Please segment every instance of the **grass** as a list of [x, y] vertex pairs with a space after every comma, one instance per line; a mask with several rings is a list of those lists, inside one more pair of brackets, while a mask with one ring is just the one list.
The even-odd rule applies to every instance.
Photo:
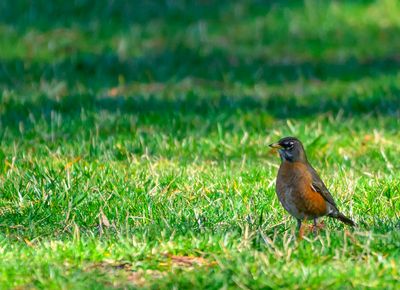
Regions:
[[[399, 19], [400, 7], [397, 1], [174, 1], [98, 1], [53, 2], [13, 0], [0, 2], [0, 250], [0, 289], [211, 288], [234, 288], [253, 289], [286, 288], [333, 289], [362, 288], [395, 289], [400, 279], [400, 205], [399, 158], [400, 96]], [[325, 218], [327, 228], [318, 236], [311, 235], [300, 243], [294, 238], [295, 221], [284, 212], [275, 195], [274, 185], [279, 159], [266, 145], [286, 135], [294, 135], [304, 141], [310, 159], [330, 188], [340, 208], [360, 225], [356, 230]]]

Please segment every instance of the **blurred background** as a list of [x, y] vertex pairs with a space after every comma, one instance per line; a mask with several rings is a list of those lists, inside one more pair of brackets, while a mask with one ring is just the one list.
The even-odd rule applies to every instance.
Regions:
[[[149, 111], [182, 109], [201, 112], [242, 109], [248, 110], [265, 108], [272, 117], [295, 118], [342, 110], [344, 114], [376, 113], [393, 114], [397, 112], [398, 98], [397, 74], [400, 62], [399, 48], [400, 6], [395, 0], [373, 1], [216, 1], [210, 0], [188, 1], [157, 1], [91, 0], [57, 1], [4, 0], [0, 4], [0, 84], [3, 106], [25, 106], [33, 114], [48, 114], [56, 104], [67, 110], [78, 106], [126, 109], [126, 101], [133, 111]], [[3, 123], [23, 121], [23, 112], [18, 116], [6, 109], [8, 116], [3, 117]], [[18, 94], [18, 100], [6, 101], [8, 94]]]

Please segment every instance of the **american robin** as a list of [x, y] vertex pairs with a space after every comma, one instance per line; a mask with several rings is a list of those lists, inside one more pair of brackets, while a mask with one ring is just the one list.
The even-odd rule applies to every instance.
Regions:
[[353, 221], [340, 212], [331, 194], [315, 170], [308, 162], [304, 148], [301, 142], [296, 137], [286, 137], [268, 146], [278, 149], [282, 162], [279, 169], [276, 181], [276, 190], [278, 198], [283, 206], [291, 215], [297, 219], [299, 233], [302, 237], [302, 220], [314, 220], [314, 230], [317, 230], [317, 218], [324, 216], [328, 216], [337, 219], [350, 226], [356, 226]]

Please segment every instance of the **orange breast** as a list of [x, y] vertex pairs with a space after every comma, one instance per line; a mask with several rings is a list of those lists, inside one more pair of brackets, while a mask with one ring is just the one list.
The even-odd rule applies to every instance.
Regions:
[[314, 191], [310, 188], [304, 188], [303, 201], [304, 199], [304, 208], [303, 210], [306, 216], [315, 217], [323, 216], [327, 213], [327, 209], [326, 200], [319, 193]]
[[327, 212], [327, 207], [326, 202], [322, 195], [312, 189], [312, 177], [310, 172], [309, 172], [306, 164], [299, 162], [283, 162], [279, 170], [277, 180], [276, 188], [279, 199], [286, 210], [297, 218], [304, 219], [310, 219], [325, 215]]

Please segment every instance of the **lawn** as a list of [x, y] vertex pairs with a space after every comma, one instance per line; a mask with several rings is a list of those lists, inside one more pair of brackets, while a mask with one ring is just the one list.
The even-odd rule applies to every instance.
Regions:
[[[0, 6], [0, 289], [82, 289], [137, 288], [165, 289], [268, 289], [272, 288], [343, 289], [357, 288], [394, 289], [400, 284], [400, 39], [400, 3], [394, 0], [374, 1], [182, 1], [88, 1], [3, 0]], [[310, 161], [317, 169], [344, 213], [354, 219], [359, 226], [353, 229], [325, 217], [326, 229], [299, 242], [295, 233], [296, 221], [283, 210], [275, 195], [275, 179], [280, 161], [276, 152], [271, 152], [267, 145], [285, 136], [296, 136], [303, 141]]]

